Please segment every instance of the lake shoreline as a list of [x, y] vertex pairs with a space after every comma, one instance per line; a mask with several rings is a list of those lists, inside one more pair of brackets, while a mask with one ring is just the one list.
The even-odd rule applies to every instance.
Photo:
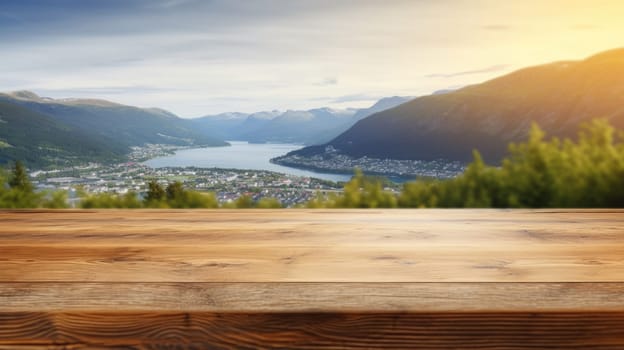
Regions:
[[213, 147], [199, 147], [185, 148], [174, 150], [172, 154], [155, 157], [141, 162], [143, 164], [152, 168], [185, 167], [231, 169], [255, 171], [267, 171], [296, 176], [307, 177], [336, 182], [345, 182], [350, 180], [352, 173], [348, 174], [328, 172], [320, 172], [311, 170], [294, 168], [272, 163], [271, 159], [303, 147], [303, 145], [282, 143], [269, 143], [259, 144], [242, 141], [232, 141], [228, 140], [229, 146]]
[[[297, 163], [284, 162], [277, 159], [277, 158], [270, 159], [271, 163], [280, 165], [291, 168], [306, 170], [316, 172], [330, 173], [335, 174], [348, 175], [352, 175], [356, 172], [356, 167], [350, 170], [344, 169], [336, 169], [316, 167], [315, 166], [301, 165]], [[371, 176], [377, 176], [384, 177], [396, 183], [402, 183], [416, 180], [417, 175], [411, 176], [406, 176], [398, 174], [392, 173], [387, 173], [371, 171], [366, 171], [364, 175]]]

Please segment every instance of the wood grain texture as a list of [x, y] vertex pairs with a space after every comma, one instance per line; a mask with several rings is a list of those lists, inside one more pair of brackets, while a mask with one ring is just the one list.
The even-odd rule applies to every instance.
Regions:
[[87, 349], [107, 347], [129, 349], [256, 349], [261, 348], [299, 349], [538, 349], [624, 349], [624, 313], [583, 313], [579, 314], [557, 313], [542, 314], [530, 313], [485, 313], [481, 314], [451, 313], [362, 313], [358, 314], [310, 313], [260, 314], [212, 313], [8, 313], [0, 315], [0, 346], [14, 350], [17, 346], [29, 346], [35, 349], [49, 349], [51, 345], [68, 349]]
[[0, 310], [7, 312], [30, 311], [34, 310], [51, 312], [72, 311], [183, 311], [252, 313], [257, 312], [272, 313], [295, 312], [507, 312], [624, 312], [624, 283], [146, 283], [0, 283]]
[[624, 349], [624, 210], [192, 210], [160, 210], [44, 211], [0, 211], [0, 350], [79, 349], [545, 349]]
[[0, 281], [174, 282], [619, 282], [624, 281], [624, 211], [507, 211], [485, 210], [297, 210], [113, 211], [0, 212]]

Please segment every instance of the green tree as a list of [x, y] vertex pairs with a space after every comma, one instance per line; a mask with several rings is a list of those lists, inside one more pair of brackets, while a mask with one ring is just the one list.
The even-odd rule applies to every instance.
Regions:
[[183, 200], [185, 195], [185, 190], [182, 183], [178, 181], [169, 184], [166, 188], [166, 197], [169, 202]]
[[58, 191], [54, 191], [45, 193], [41, 206], [45, 208], [56, 209], [67, 208], [68, 204], [67, 199], [68, 201], [67, 191], [56, 190]]
[[28, 178], [26, 170], [21, 162], [17, 161], [14, 166], [13, 170], [9, 176], [8, 183], [5, 182], [6, 176], [4, 175], [0, 190], [0, 207], [5, 208], [36, 208], [42, 206], [43, 193], [36, 193], [32, 184]]
[[384, 190], [384, 180], [377, 177], [373, 177], [365, 176], [361, 170], [356, 169], [354, 175], [351, 180], [344, 185], [343, 193], [339, 195], [331, 195], [326, 198], [323, 205], [319, 205], [322, 203], [322, 197], [317, 196], [307, 207], [350, 208], [393, 208], [397, 206], [397, 200], [396, 195], [388, 191]]
[[29, 193], [34, 191], [32, 184], [29, 179], [25, 167], [21, 161], [16, 161], [14, 165], [14, 169], [13, 170], [12, 175], [9, 181], [9, 185], [11, 188], [19, 190], [25, 193]]
[[181, 208], [218, 208], [218, 202], [214, 193], [206, 193], [195, 191], [186, 190], [181, 182], [177, 181], [168, 185], [165, 190], [165, 199], [160, 201], [160, 207]]
[[580, 207], [624, 207], [624, 134], [618, 133], [605, 120], [595, 120], [581, 128], [577, 141], [554, 138], [546, 140], [544, 132], [536, 125], [532, 125], [527, 142], [509, 145], [509, 154], [502, 162], [500, 167], [486, 166], [476, 151], [473, 161], [463, 174], [453, 179], [445, 180], [418, 181], [405, 184], [398, 203], [405, 207], [490, 207], [513, 208]]
[[185, 191], [184, 198], [181, 205], [175, 206], [171, 206], [178, 208], [202, 208], [207, 209], [214, 208], [218, 208], [219, 206], [217, 198], [215, 194], [211, 192]]
[[162, 186], [154, 179], [153, 179], [148, 182], [148, 187], [147, 192], [145, 198], [145, 205], [149, 207], [161, 207], [166, 206], [165, 199], [166, 201], [166, 193]]
[[115, 208], [134, 209], [143, 207], [143, 203], [139, 200], [138, 195], [134, 192], [130, 191], [123, 195], [106, 193], [87, 195], [82, 198], [81, 203], [81, 207], [86, 209], [95, 208], [110, 209]]
[[246, 195], [243, 195], [236, 199], [234, 203], [234, 207], [240, 209], [253, 208], [254, 206], [253, 200], [250, 196]]
[[265, 197], [261, 199], [256, 203], [255, 207], [261, 209], [276, 209], [283, 208], [282, 204], [278, 199]]

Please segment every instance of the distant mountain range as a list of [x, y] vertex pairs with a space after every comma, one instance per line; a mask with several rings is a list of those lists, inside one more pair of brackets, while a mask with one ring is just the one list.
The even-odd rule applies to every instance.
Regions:
[[11, 160], [23, 160], [30, 165], [41, 166], [52, 164], [66, 164], [73, 161], [85, 161], [121, 159], [129, 152], [129, 147], [151, 143], [200, 146], [219, 146], [228, 145], [224, 141], [207, 133], [195, 130], [192, 122], [160, 109], [146, 109], [123, 105], [103, 100], [81, 99], [57, 99], [43, 98], [29, 91], [20, 91], [11, 93], [0, 94], [0, 163], [5, 163]]
[[269, 142], [322, 143], [330, 140], [361, 119], [375, 112], [405, 102], [410, 98], [398, 97], [383, 99], [370, 108], [337, 110], [328, 108], [313, 109], [308, 111], [264, 112], [250, 114], [228, 113], [195, 119], [183, 119], [170, 112], [156, 108], [140, 108], [97, 99], [56, 99], [41, 97], [31, 91], [18, 91], [0, 94], [0, 165], [15, 160], [22, 160], [30, 166], [43, 167], [50, 165], [64, 165], [89, 161], [123, 161], [132, 147], [148, 144], [164, 144], [201, 147], [228, 145], [224, 140], [243, 140], [260, 143]]
[[536, 122], [550, 135], [563, 137], [576, 136], [579, 125], [594, 118], [606, 118], [617, 128], [624, 129], [624, 48], [598, 54], [581, 61], [564, 61], [527, 68], [483, 83], [454, 90], [446, 90], [418, 98], [402, 97], [384, 98], [367, 109], [341, 109], [322, 108], [300, 111], [245, 113], [227, 113], [194, 119], [184, 119], [164, 110], [153, 108], [139, 108], [96, 99], [54, 99], [42, 97], [27, 91], [0, 94], [0, 163], [21, 159], [34, 166], [90, 161], [125, 159], [130, 147], [153, 143], [194, 146], [227, 146], [225, 140], [245, 140], [251, 142], [294, 142], [313, 145], [291, 153], [303, 157], [322, 155], [329, 150], [334, 154], [342, 154], [354, 157], [388, 158], [393, 159], [470, 161], [472, 149], [478, 149], [488, 162], [497, 162], [506, 153], [508, 143], [524, 140], [531, 123]]
[[604, 118], [617, 128], [624, 129], [624, 48], [598, 54], [581, 61], [567, 61], [526, 68], [487, 82], [437, 94], [421, 97], [361, 120], [352, 127], [326, 144], [309, 147], [290, 153], [302, 156], [321, 155], [328, 149], [348, 156], [419, 160], [443, 159], [465, 161], [471, 160], [472, 149], [478, 149], [487, 161], [498, 162], [506, 152], [508, 143], [524, 140], [531, 123], [535, 122], [551, 136], [572, 137], [577, 133], [579, 125], [594, 118]]
[[239, 113], [226, 113], [207, 116], [190, 120], [196, 125], [195, 129], [211, 133], [225, 140], [238, 140], [256, 143], [275, 142], [301, 143], [311, 145], [325, 143], [342, 133], [358, 121], [380, 111], [397, 106], [413, 98], [396, 96], [382, 99], [369, 108], [357, 109], [343, 109], [321, 108], [306, 110], [289, 110], [285, 112], [272, 111], [249, 114]]

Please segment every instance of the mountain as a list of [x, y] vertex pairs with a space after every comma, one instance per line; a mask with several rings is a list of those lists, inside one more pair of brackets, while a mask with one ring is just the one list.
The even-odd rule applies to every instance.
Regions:
[[420, 97], [409, 102], [373, 115], [361, 120], [348, 130], [326, 144], [305, 148], [291, 153], [300, 156], [320, 155], [330, 148], [348, 156], [420, 160], [431, 160], [440, 159], [470, 161], [472, 149], [478, 149], [487, 161], [497, 163], [506, 152], [508, 143], [524, 140], [532, 122], [536, 122], [550, 135], [562, 137], [574, 137], [580, 124], [595, 118], [607, 118], [616, 128], [624, 128], [624, 49], [618, 49], [596, 55], [581, 61], [558, 62], [528, 68], [482, 83], [443, 93]]
[[[226, 113], [193, 119], [197, 130], [211, 131], [223, 139], [247, 141], [254, 143], [264, 143], [268, 142], [313, 144], [320, 137], [326, 142], [352, 125], [351, 118], [355, 112], [351, 110], [337, 110], [326, 108], [320, 108], [311, 110], [289, 110], [285, 112], [274, 111], [260, 112], [251, 114], [235, 113]], [[332, 136], [323, 138], [327, 134]]]
[[58, 121], [89, 133], [110, 138], [120, 145], [127, 146], [141, 145], [146, 143], [183, 145], [214, 146], [225, 145], [224, 141], [193, 129], [193, 125], [187, 120], [180, 118], [165, 110], [154, 108], [147, 109], [123, 105], [103, 100], [85, 99], [58, 99], [42, 98], [31, 92], [23, 91], [6, 94], [0, 94], [0, 101], [12, 103], [49, 116]]
[[213, 134], [224, 140], [242, 140], [242, 134], [250, 130], [254, 130], [266, 124], [272, 119], [281, 114], [279, 111], [272, 111], [270, 112], [260, 112], [251, 114], [235, 112], [230, 112], [214, 115], [210, 115], [190, 120], [196, 130]]
[[[56, 162], [74, 159], [90, 160], [117, 159], [129, 152], [129, 147], [143, 145], [148, 143], [161, 144], [207, 146], [216, 146], [227, 145], [224, 141], [196, 130], [191, 122], [164, 110], [155, 108], [146, 109], [123, 105], [108, 101], [91, 99], [54, 99], [41, 97], [30, 91], [20, 91], [0, 94], [0, 114], [5, 122], [0, 125], [0, 138], [12, 147], [0, 147], [0, 162], [5, 162], [10, 159], [24, 159], [31, 165], [42, 165], [49, 164], [53, 158]], [[34, 149], [40, 149], [32, 155], [27, 152]], [[45, 148], [56, 151], [43, 152]], [[41, 155], [40, 160], [34, 155]]]
[[338, 110], [327, 108], [321, 108], [304, 111], [289, 110], [279, 115], [272, 119], [261, 122], [256, 122], [254, 126], [250, 128], [250, 124], [246, 124], [247, 128], [241, 134], [242, 138], [251, 142], [282, 142], [312, 144], [316, 143], [317, 139], [322, 137], [327, 134], [336, 135], [341, 131], [347, 129], [351, 118], [355, 112], [348, 110]]
[[415, 97], [403, 96], [395, 96], [383, 98], [378, 101], [370, 107], [361, 109], [356, 112], [354, 116], [354, 123], [369, 116], [382, 111], [393, 108], [397, 106], [407, 102], [413, 99]]
[[197, 130], [211, 131], [223, 139], [248, 141], [256, 143], [273, 142], [282, 142], [312, 144], [320, 144], [328, 141], [346, 130], [359, 120], [369, 115], [398, 105], [408, 101], [410, 97], [391, 97], [382, 99], [369, 108], [359, 109], [343, 109], [321, 108], [306, 110], [289, 110], [283, 113], [278, 111], [262, 112], [247, 115], [242, 113], [226, 113], [193, 119]]
[[48, 116], [8, 102], [0, 101], [0, 165], [16, 160], [21, 160], [32, 166], [42, 166], [50, 164], [70, 164], [74, 161], [87, 160], [94, 161], [106, 159], [120, 159], [127, 152], [126, 148], [116, 144], [110, 140], [87, 133], [63, 123], [59, 122]]

